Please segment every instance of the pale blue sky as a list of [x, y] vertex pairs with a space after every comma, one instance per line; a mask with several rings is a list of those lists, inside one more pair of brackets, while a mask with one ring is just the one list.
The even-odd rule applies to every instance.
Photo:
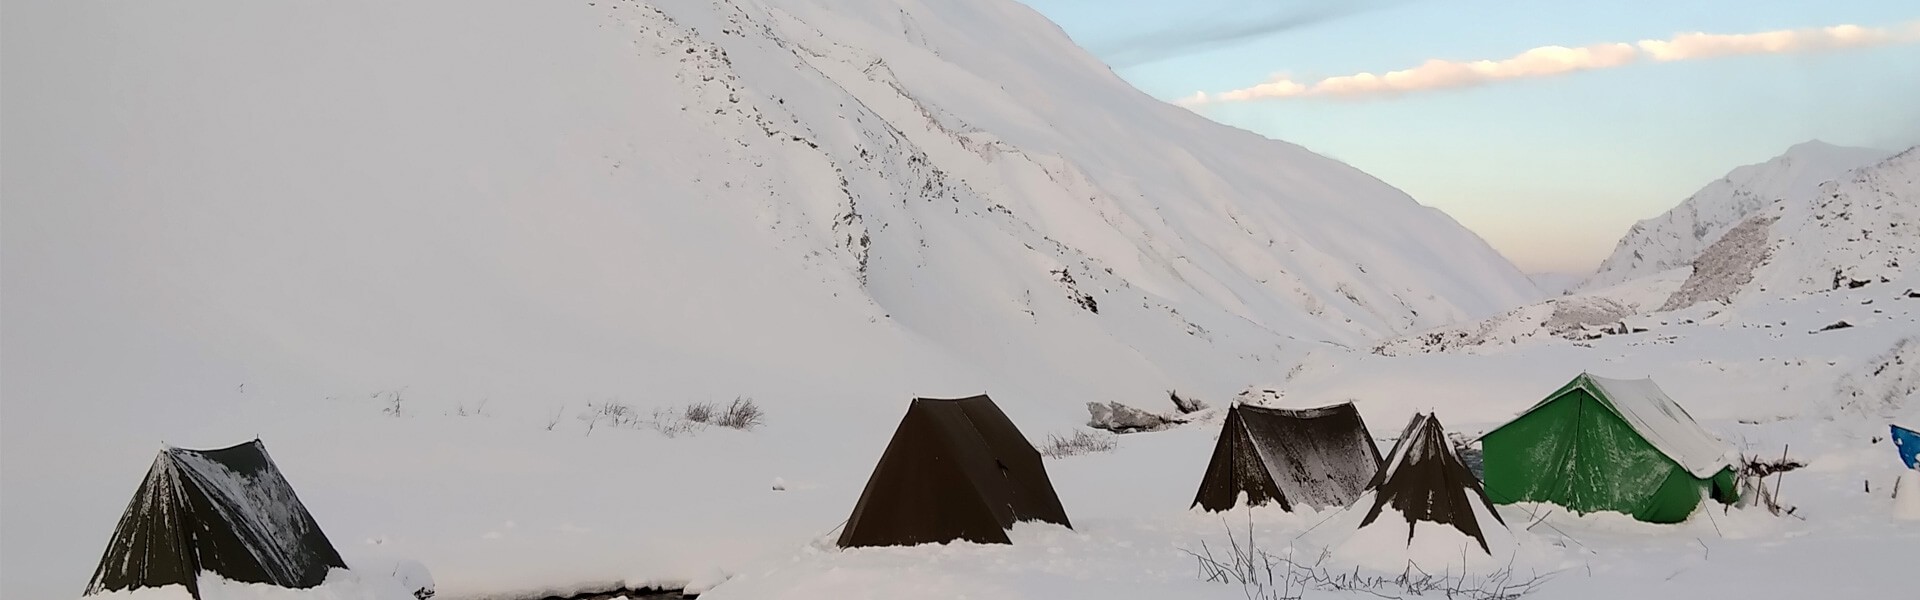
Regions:
[[[1920, 143], [1920, 43], [1818, 52], [1737, 56], [1674, 62], [1643, 60], [1620, 67], [1456, 89], [1369, 98], [1302, 97], [1204, 106], [1199, 111], [1218, 121], [1296, 143], [1355, 165], [1454, 215], [1529, 272], [1591, 270], [1634, 221], [1659, 214], [1737, 165], [1761, 162], [1809, 139], [1895, 150]], [[1688, 31], [1733, 34], [1837, 25], [1896, 26], [1920, 20], [1920, 0], [1621, 0], [1592, 2], [1485, 0], [1027, 0], [1141, 89], [1163, 100], [1248, 87], [1282, 72], [1303, 83], [1329, 76], [1407, 69], [1429, 59], [1503, 59], [1539, 45], [1575, 46], [1657, 39]], [[1212, 43], [1196, 41], [1297, 15], [1329, 17], [1263, 35]]]

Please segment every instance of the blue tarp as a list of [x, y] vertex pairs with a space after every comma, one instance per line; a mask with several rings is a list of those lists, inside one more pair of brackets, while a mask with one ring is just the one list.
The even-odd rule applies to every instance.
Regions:
[[1902, 460], [1908, 469], [1913, 469], [1920, 460], [1920, 433], [1897, 425], [1891, 425], [1891, 438]]

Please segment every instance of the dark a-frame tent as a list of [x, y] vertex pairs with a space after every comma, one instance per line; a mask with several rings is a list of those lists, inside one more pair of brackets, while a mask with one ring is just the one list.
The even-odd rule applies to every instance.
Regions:
[[1273, 502], [1289, 512], [1296, 506], [1333, 507], [1347, 505], [1359, 495], [1378, 470], [1382, 459], [1356, 407], [1351, 402], [1318, 408], [1294, 410], [1238, 405], [1230, 407], [1211, 459], [1192, 505], [1214, 512], [1233, 509], [1243, 494], [1249, 506]]
[[1440, 423], [1433, 415], [1416, 413], [1388, 456], [1387, 463], [1368, 487], [1362, 500], [1369, 505], [1359, 527], [1397, 525], [1380, 519], [1387, 507], [1393, 508], [1404, 520], [1409, 540], [1419, 534], [1417, 527], [1422, 522], [1452, 527], [1477, 541], [1482, 550], [1492, 554], [1485, 531], [1489, 527], [1505, 527], [1479, 482], [1452, 448]]
[[261, 441], [255, 441], [217, 450], [164, 449], [155, 460], [119, 522], [84, 595], [140, 588], [181, 585], [199, 599], [199, 576], [205, 571], [229, 580], [291, 588], [311, 588], [323, 583], [330, 569], [347, 566], [267, 454]]
[[959, 399], [914, 399], [871, 476], [837, 543], [843, 547], [906, 545], [963, 540], [985, 543], [1011, 543], [1005, 531], [1016, 522], [1034, 520], [1071, 526], [1049, 479], [1041, 456], [1005, 414], [985, 395]]

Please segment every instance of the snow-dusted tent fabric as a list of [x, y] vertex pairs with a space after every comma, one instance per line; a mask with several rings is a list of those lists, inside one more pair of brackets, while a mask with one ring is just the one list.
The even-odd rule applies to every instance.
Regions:
[[[1371, 500], [1360, 528], [1394, 526], [1393, 521], [1404, 521], [1410, 541], [1420, 533], [1416, 526], [1422, 522], [1450, 526], [1477, 541], [1481, 550], [1491, 553], [1486, 531], [1488, 527], [1505, 527], [1484, 490], [1448, 442], [1443, 426], [1433, 415], [1416, 413], [1386, 459], [1386, 464], [1367, 487], [1363, 500]], [[1401, 518], [1381, 519], [1387, 508], [1392, 508]]]
[[962, 540], [986, 543], [1011, 543], [1005, 530], [1017, 521], [1035, 520], [1071, 526], [1051, 483], [1041, 457], [1007, 416], [985, 395], [959, 399], [914, 399], [869, 480], [838, 541], [841, 547], [904, 545]]
[[1685, 520], [1706, 496], [1725, 503], [1737, 500], [1732, 447], [1703, 429], [1652, 381], [1606, 379], [1583, 373], [1512, 421], [1482, 436], [1487, 494], [1497, 503], [1548, 502], [1579, 512], [1618, 511], [1647, 522], [1668, 523]]
[[1230, 408], [1193, 504], [1213, 512], [1232, 509], [1244, 492], [1250, 506], [1273, 502], [1288, 510], [1300, 505], [1319, 507], [1343, 506], [1352, 502], [1377, 473], [1382, 459], [1357, 409], [1350, 403], [1294, 411], [1237, 404]]
[[267, 584], [290, 588], [310, 588], [323, 583], [330, 568], [346, 568], [344, 562], [265, 451], [259, 440], [227, 448], [206, 451], [172, 448], [161, 451], [124, 512], [85, 594], [181, 584], [198, 599], [200, 573], [210, 572], [231, 581]]

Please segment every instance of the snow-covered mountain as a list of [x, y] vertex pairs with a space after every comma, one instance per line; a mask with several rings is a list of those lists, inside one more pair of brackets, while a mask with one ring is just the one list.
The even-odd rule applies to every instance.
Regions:
[[1477, 322], [1451, 325], [1378, 343], [1375, 351], [1386, 354], [1440, 352], [1506, 345], [1544, 338], [1587, 340], [1606, 335], [1651, 333], [1657, 337], [1661, 327], [1692, 323], [1728, 309], [1840, 290], [1893, 285], [1913, 275], [1920, 262], [1920, 148], [1913, 148], [1878, 162], [1862, 166], [1802, 194], [1787, 196], [1753, 210], [1680, 266], [1599, 288], [1586, 289]]
[[[1915, 147], [1871, 166], [1858, 169], [1844, 179], [1825, 184], [1804, 203], [1784, 203], [1754, 218], [1766, 223], [1768, 246], [1761, 254], [1749, 282], [1737, 291], [1744, 298], [1787, 296], [1888, 284], [1920, 270], [1920, 147]], [[1695, 276], [1702, 273], [1696, 260]]]
[[[406, 490], [438, 452], [374, 451], [309, 413], [374, 406], [399, 424], [443, 414], [552, 419], [533, 434], [570, 448], [629, 442], [549, 433], [617, 405], [637, 411], [750, 395], [770, 414], [767, 432], [692, 442], [637, 441], [657, 455], [705, 454], [703, 461], [610, 462], [622, 477], [682, 482], [723, 462], [772, 472], [703, 488], [718, 498], [760, 493], [773, 475], [864, 469], [907, 397], [990, 393], [1036, 437], [1084, 422], [1090, 399], [1162, 407], [1169, 389], [1218, 400], [1292, 365], [1288, 359], [1330, 342], [1350, 344], [1501, 311], [1536, 294], [1519, 271], [1450, 218], [1361, 171], [1296, 146], [1220, 125], [1134, 90], [1037, 13], [1011, 0], [590, 0], [566, 3], [483, 0], [132, 3], [9, 1], [2, 24], [0, 271], [5, 275], [0, 347], [7, 571], [45, 574], [5, 580], [0, 596], [43, 598], [76, 591], [125, 497], [123, 472], [149, 463], [159, 442], [207, 448], [262, 434], [289, 463], [340, 465], [351, 485], [297, 485], [324, 522], [352, 489]], [[602, 539], [577, 571], [539, 573], [559, 582], [602, 576], [607, 562], [693, 569], [687, 542], [628, 547], [623, 538]], [[463, 532], [465, 514], [568, 511], [498, 490], [461, 501], [470, 511], [385, 510], [421, 527]], [[468, 574], [469, 589], [497, 589], [527, 572], [495, 550], [454, 543], [425, 553]], [[457, 450], [493, 464], [571, 461], [575, 450], [525, 451]], [[765, 521], [694, 521], [703, 538], [733, 544]], [[532, 553], [582, 547], [566, 528], [515, 547]], [[538, 491], [589, 486], [558, 475], [509, 485]], [[59, 461], [25, 461], [52, 446], [80, 448]], [[708, 546], [706, 551], [740, 556], [757, 548]], [[514, 439], [513, 427], [480, 437]]]
[[1634, 224], [1598, 270], [1573, 289], [1591, 291], [1690, 264], [1698, 255], [1732, 227], [1776, 201], [1786, 198], [1801, 198], [1812, 194], [1820, 184], [1843, 177], [1851, 170], [1877, 162], [1892, 153], [1883, 150], [1837, 146], [1815, 140], [1792, 146], [1782, 155], [1762, 163], [1738, 167], [1719, 180], [1715, 180], [1663, 215]]
[[[155, 6], [86, 2], [22, 5], [7, 38], [6, 254], [10, 374], [42, 359], [52, 368], [114, 372], [98, 355], [57, 358], [43, 349], [56, 342], [165, 352], [170, 360], [192, 360], [321, 384], [450, 380], [484, 390], [472, 372], [634, 385], [634, 364], [662, 365], [659, 374], [796, 370], [794, 356], [816, 356], [824, 364], [872, 364], [873, 357], [978, 369], [969, 388], [1032, 379], [1062, 390], [1126, 392], [1157, 403], [1168, 386], [1236, 387], [1296, 339], [1354, 343], [1495, 312], [1533, 299], [1534, 288], [1496, 252], [1451, 219], [1358, 170], [1298, 147], [1220, 125], [1134, 90], [1037, 13], [1013, 1], [612, 0], [580, 3], [362, 2], [306, 7], [194, 2]], [[165, 343], [122, 344], [128, 331], [151, 332]]]
[[1688, 279], [1659, 309], [1678, 310], [1709, 301], [1728, 304], [1774, 297], [1785, 297], [1890, 283], [1920, 260], [1920, 162], [1920, 149], [1911, 149], [1883, 161], [1854, 171], [1842, 180], [1823, 184], [1814, 192], [1793, 200], [1779, 202], [1743, 220], [1694, 259]]

